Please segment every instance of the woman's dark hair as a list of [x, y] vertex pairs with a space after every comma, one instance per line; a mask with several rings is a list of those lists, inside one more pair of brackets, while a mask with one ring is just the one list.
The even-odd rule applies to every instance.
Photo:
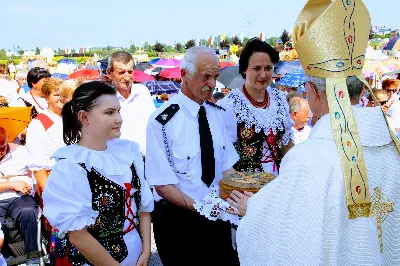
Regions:
[[112, 87], [108, 85], [103, 82], [97, 81], [93, 81], [81, 85], [77, 88], [73, 94], [71, 101], [67, 102], [64, 106], [62, 110], [63, 126], [63, 139], [66, 144], [69, 145], [78, 143], [80, 139], [81, 133], [80, 133], [82, 125], [78, 119], [78, 114], [80, 110], [89, 111], [98, 104], [97, 100], [100, 96], [105, 95], [116, 95], [116, 90]]
[[30, 70], [29, 71], [27, 75], [27, 82], [29, 87], [32, 88], [33, 86], [33, 84], [35, 84], [41, 80], [43, 78], [50, 78], [51, 76], [51, 74], [45, 69], [37, 67], [35, 67]]
[[241, 54], [239, 61], [239, 72], [245, 80], [246, 76], [244, 72], [247, 70], [248, 66], [249, 60], [253, 53], [258, 52], [267, 53], [270, 57], [272, 61], [274, 64], [278, 62], [279, 62], [279, 53], [267, 43], [263, 41], [262, 41], [258, 38], [251, 38], [247, 43]]

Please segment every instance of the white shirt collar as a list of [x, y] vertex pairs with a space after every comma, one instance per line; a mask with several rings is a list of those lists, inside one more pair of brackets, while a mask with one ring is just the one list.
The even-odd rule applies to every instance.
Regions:
[[135, 88], [135, 84], [132, 84], [130, 93], [128, 97], [129, 98], [124, 98], [119, 92], [116, 88], [117, 93], [117, 97], [118, 97], [120, 101], [130, 101], [138, 95], [139, 95], [139, 93]]
[[185, 108], [195, 117], [197, 117], [200, 107], [200, 105], [186, 96], [181, 90], [176, 97], [178, 97], [178, 101], [182, 103]]

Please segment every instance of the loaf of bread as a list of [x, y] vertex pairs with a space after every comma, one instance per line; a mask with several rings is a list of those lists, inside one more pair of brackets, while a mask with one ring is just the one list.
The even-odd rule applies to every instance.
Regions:
[[230, 197], [233, 190], [236, 190], [242, 193], [245, 191], [254, 193], [258, 192], [261, 188], [267, 184], [276, 177], [272, 174], [263, 172], [237, 172], [224, 177], [219, 183], [220, 190], [218, 195], [225, 200]]

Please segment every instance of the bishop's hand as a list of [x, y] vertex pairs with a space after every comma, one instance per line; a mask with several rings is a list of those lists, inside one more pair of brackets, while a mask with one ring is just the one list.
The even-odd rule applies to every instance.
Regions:
[[227, 212], [231, 214], [235, 214], [241, 216], [245, 216], [247, 209], [247, 205], [248, 199], [254, 195], [253, 193], [245, 191], [244, 194], [238, 191], [234, 190], [231, 194], [227, 201], [230, 205], [236, 208], [238, 210], [227, 210]]

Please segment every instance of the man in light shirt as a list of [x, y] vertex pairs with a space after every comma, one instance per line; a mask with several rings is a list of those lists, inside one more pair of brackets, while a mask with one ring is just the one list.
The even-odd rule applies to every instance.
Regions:
[[150, 116], [156, 109], [148, 88], [141, 84], [133, 84], [133, 75], [135, 66], [133, 58], [128, 52], [120, 51], [112, 54], [109, 60], [107, 70], [108, 77], [117, 91], [117, 95], [121, 105], [121, 115], [124, 121], [121, 130], [121, 138], [129, 140], [138, 143], [142, 154], [145, 155], [146, 151], [146, 127]]
[[292, 128], [294, 135], [294, 144], [296, 145], [306, 140], [311, 132], [312, 128], [308, 125], [308, 121], [312, 118], [312, 116], [309, 105], [306, 99], [299, 97], [293, 97], [289, 102], [289, 106], [290, 116], [294, 123]]

